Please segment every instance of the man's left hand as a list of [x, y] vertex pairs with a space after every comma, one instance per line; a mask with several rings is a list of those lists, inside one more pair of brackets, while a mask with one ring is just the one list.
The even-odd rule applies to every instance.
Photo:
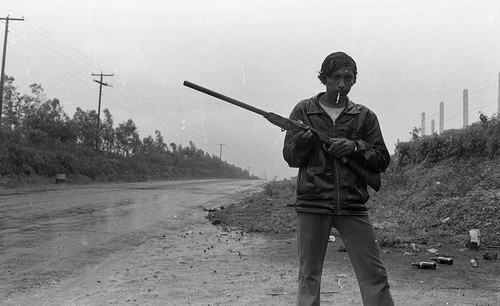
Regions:
[[332, 144], [328, 147], [328, 151], [330, 155], [334, 156], [336, 158], [340, 158], [351, 154], [355, 152], [357, 147], [357, 143], [353, 141], [346, 138], [331, 138]]

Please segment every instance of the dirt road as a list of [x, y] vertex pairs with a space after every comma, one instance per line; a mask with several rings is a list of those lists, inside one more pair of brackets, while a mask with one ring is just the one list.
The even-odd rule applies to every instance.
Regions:
[[[179, 256], [171, 257], [176, 246], [186, 249], [186, 254], [194, 252], [184, 237], [190, 231], [208, 237], [215, 234], [215, 228], [204, 218], [206, 214], [202, 207], [226, 205], [254, 190], [260, 190], [261, 181], [236, 181], [217, 181], [154, 182], [135, 184], [110, 184], [86, 186], [73, 186], [57, 185], [28, 189], [0, 190], [0, 300], [1, 304], [24, 305], [83, 305], [108, 304], [113, 301], [124, 303], [144, 294], [152, 299], [148, 302], [162, 304], [169, 299], [168, 285], [173, 275], [166, 264], [180, 261]], [[140, 276], [144, 271], [134, 271], [143, 267], [145, 261], [150, 261], [149, 268], [157, 267], [158, 274], [150, 275], [151, 280], [158, 279], [165, 287], [157, 286], [162, 298], [158, 299], [149, 291], [141, 289], [149, 276]], [[155, 246], [161, 249], [148, 254]], [[196, 278], [196, 273], [189, 273], [189, 277]], [[139, 285], [130, 287], [137, 280]], [[131, 283], [126, 279], [132, 276]]]
[[[111, 184], [79, 187], [56, 185], [47, 188], [0, 190], [0, 304], [5, 305], [294, 305], [297, 269], [295, 241], [293, 235], [270, 235], [249, 234], [237, 229], [224, 230], [209, 223], [203, 208], [218, 207], [236, 202], [250, 192], [260, 190], [261, 181], [183, 181], [128, 184]], [[383, 249], [383, 258], [388, 270], [395, 300], [398, 305], [498, 305], [500, 284], [499, 261], [480, 260], [481, 252], [444, 247], [440, 251], [455, 256], [455, 264], [451, 266], [440, 265], [437, 271], [409, 269], [409, 263], [430, 258], [425, 251], [410, 255], [396, 249]], [[355, 277], [346, 253], [341, 251], [341, 241], [330, 244], [325, 265], [322, 304], [361, 305]], [[479, 257], [480, 267], [471, 267], [468, 261], [471, 256]]]

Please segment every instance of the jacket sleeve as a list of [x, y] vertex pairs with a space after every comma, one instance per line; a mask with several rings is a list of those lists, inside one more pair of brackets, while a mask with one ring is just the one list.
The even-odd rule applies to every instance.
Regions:
[[365, 119], [365, 131], [363, 139], [356, 141], [359, 149], [358, 153], [353, 154], [356, 159], [367, 168], [376, 173], [381, 173], [385, 171], [389, 165], [390, 161], [390, 155], [384, 141], [377, 116], [372, 112], [370, 110]]
[[[290, 167], [294, 167], [297, 168], [305, 164], [308, 158], [309, 153], [311, 149], [311, 145], [307, 143], [298, 143], [293, 140], [293, 132], [287, 130], [285, 137], [283, 151], [283, 157]], [[307, 124], [307, 120], [300, 115], [301, 111], [298, 111], [298, 107], [295, 107], [288, 119], [295, 120], [300, 120]], [[311, 142], [315, 140], [313, 139]]]

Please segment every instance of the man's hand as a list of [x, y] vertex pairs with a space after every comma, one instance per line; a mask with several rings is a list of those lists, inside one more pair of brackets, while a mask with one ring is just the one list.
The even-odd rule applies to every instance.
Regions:
[[292, 136], [294, 143], [295, 143], [300, 146], [303, 145], [310, 143], [313, 138], [314, 135], [307, 125], [303, 124], [303, 122], [299, 120], [297, 121], [302, 127], [303, 125], [304, 130], [302, 130], [296, 133]]
[[328, 149], [328, 153], [336, 158], [340, 158], [351, 154], [355, 152], [357, 148], [357, 144], [353, 141], [346, 138], [331, 138], [332, 143]]

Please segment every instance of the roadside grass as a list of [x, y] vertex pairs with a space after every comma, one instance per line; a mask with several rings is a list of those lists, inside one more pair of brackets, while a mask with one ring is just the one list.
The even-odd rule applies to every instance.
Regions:
[[[432, 164], [425, 163], [403, 167], [391, 166], [382, 177], [383, 183], [381, 191], [376, 193], [371, 190], [371, 198], [368, 203], [370, 216], [381, 246], [407, 247], [412, 243], [430, 246], [445, 242], [459, 244], [464, 247], [470, 242], [469, 229], [480, 229], [481, 244], [487, 246], [500, 246], [500, 160], [474, 160], [448, 160]], [[272, 181], [266, 183], [262, 191], [250, 195], [240, 202], [210, 213], [207, 217], [214, 223], [227, 227], [235, 227], [251, 232], [276, 233], [290, 233], [296, 230], [296, 214], [294, 208], [287, 206], [295, 201], [295, 180]]]
[[295, 181], [286, 179], [281, 181], [273, 180], [266, 183], [261, 191], [255, 193], [248, 196], [238, 203], [234, 203], [226, 207], [210, 212], [207, 217], [213, 224], [219, 224], [224, 227], [237, 228], [249, 232], [274, 233], [289, 233], [295, 231], [296, 227], [296, 215], [295, 210], [287, 205], [292, 204], [295, 200]]

